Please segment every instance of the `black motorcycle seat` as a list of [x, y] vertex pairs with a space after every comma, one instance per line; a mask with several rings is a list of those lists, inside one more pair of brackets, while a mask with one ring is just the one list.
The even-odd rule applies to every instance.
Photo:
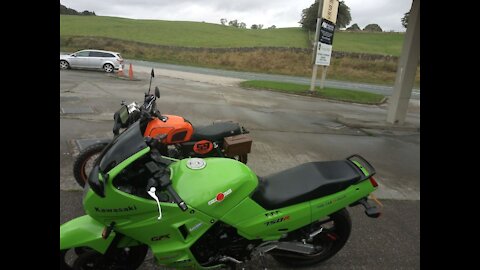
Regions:
[[343, 160], [337, 161], [310, 162], [264, 177], [259, 177], [259, 184], [251, 198], [268, 211], [308, 201], [341, 191], [361, 179], [362, 175], [360, 170], [355, 167], [350, 161]]
[[228, 122], [222, 122], [220, 123], [216, 123], [208, 126], [198, 127], [194, 127], [194, 131], [191, 140], [196, 141], [202, 140], [219, 141], [223, 141], [223, 138], [226, 137], [241, 134], [241, 129], [238, 123]]

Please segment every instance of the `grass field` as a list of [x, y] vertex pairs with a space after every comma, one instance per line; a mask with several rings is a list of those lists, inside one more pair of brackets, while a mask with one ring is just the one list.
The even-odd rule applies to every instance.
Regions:
[[268, 46], [283, 47], [295, 47], [304, 48], [308, 46], [308, 37], [305, 32], [301, 31], [297, 28], [268, 29], [260, 30], [242, 29], [224, 26], [217, 24], [196, 22], [174, 21], [148, 20], [137, 20], [113, 17], [95, 16], [82, 16], [60, 15], [60, 36], [94, 36], [115, 38], [153, 44], [192, 47], [209, 47], [213, 48], [234, 47], [254, 47], [259, 46], [264, 47]]
[[[385, 101], [385, 96], [376, 94], [359, 91], [348, 90], [335, 88], [326, 87], [323, 89], [316, 87], [316, 91], [315, 95], [322, 98], [334, 100], [358, 103], [367, 104], [379, 104]], [[309, 85], [269, 81], [251, 80], [253, 81], [246, 81], [239, 84], [243, 87], [248, 88], [262, 89], [285, 92], [298, 94], [303, 95], [311, 95], [308, 91], [310, 87]]]
[[[87, 36], [106, 37], [134, 41], [151, 44], [192, 47], [226, 48], [233, 47], [285, 47], [308, 48], [309, 44], [308, 34], [299, 27], [295, 28], [261, 29], [263, 30], [242, 29], [209, 23], [177, 21], [145, 20], [137, 20], [117, 17], [60, 15], [60, 36]], [[399, 56], [404, 36], [404, 33], [368, 33], [346, 32], [336, 32], [334, 38], [334, 50]]]
[[386, 33], [388, 32], [380, 33], [356, 32], [336, 32], [334, 35], [333, 50], [351, 52], [366, 53], [399, 56], [401, 52], [404, 37], [404, 33]]
[[[312, 50], [275, 50], [267, 47], [309, 48], [309, 34], [300, 28], [264, 29], [260, 30], [242, 29], [209, 23], [177, 21], [137, 20], [117, 17], [60, 15], [60, 50], [66, 52], [73, 52], [80, 49], [91, 48], [119, 51], [126, 58], [158, 62], [233, 70], [278, 74], [310, 77], [312, 68]], [[371, 60], [353, 57], [333, 57], [327, 73], [327, 79], [387, 85], [393, 85], [397, 68], [397, 60], [387, 59]], [[404, 33], [335, 32], [333, 50], [338, 51], [399, 56], [404, 38]], [[201, 50], [186, 50], [181, 47], [200, 48], [234, 48], [257, 47], [254, 51], [237, 50], [223, 51]], [[414, 87], [420, 86], [420, 69], [418, 68]]]

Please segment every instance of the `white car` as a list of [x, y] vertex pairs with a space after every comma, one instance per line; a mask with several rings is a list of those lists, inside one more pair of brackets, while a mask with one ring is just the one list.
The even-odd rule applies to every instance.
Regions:
[[78, 68], [95, 69], [102, 69], [106, 72], [109, 73], [113, 72], [121, 67], [123, 69], [124, 65], [124, 61], [120, 54], [121, 53], [116, 52], [99, 50], [84, 50], [78, 51], [72, 54], [64, 55], [60, 55], [60, 69]]

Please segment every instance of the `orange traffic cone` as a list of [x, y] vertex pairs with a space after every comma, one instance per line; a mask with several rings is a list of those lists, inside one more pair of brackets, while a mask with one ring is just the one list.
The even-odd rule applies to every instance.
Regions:
[[130, 62], [129, 73], [129, 79], [132, 80], [133, 80], [133, 70], [132, 65]]

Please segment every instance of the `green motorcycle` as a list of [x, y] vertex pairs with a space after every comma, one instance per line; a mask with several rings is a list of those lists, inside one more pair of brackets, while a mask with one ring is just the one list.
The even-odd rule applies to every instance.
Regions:
[[194, 158], [179, 160], [161, 156], [157, 149], [162, 138], [144, 138], [140, 125], [138, 121], [113, 140], [101, 154], [90, 174], [82, 203], [86, 214], [60, 225], [60, 269], [138, 269], [150, 248], [157, 263], [173, 268], [206, 269], [230, 268], [255, 256], [272, 255], [275, 260], [291, 266], [305, 266], [320, 263], [335, 255], [345, 244], [351, 232], [351, 220], [345, 207], [362, 204], [368, 217], [379, 217], [380, 211], [368, 201], [368, 195], [376, 189], [377, 184], [373, 177], [375, 169], [362, 157], [355, 155], [343, 160], [306, 163], [266, 177], [258, 177], [243, 163], [227, 158]]

